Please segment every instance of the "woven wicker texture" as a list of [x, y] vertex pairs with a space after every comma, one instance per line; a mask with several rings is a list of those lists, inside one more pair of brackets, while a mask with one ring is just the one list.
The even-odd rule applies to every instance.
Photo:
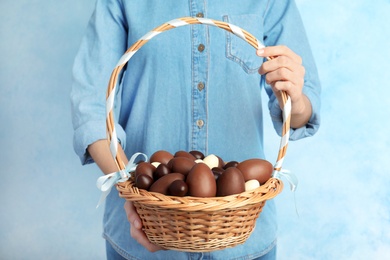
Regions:
[[251, 233], [266, 201], [273, 198], [281, 192], [283, 184], [279, 179], [271, 178], [263, 185], [256, 189], [231, 196], [206, 198], [165, 196], [165, 195], [136, 188], [132, 179], [126, 182], [118, 183], [117, 187], [120, 197], [133, 202], [140, 217], [143, 223], [145, 233], [151, 242], [164, 248], [190, 252], [207, 252], [235, 246], [244, 243]]

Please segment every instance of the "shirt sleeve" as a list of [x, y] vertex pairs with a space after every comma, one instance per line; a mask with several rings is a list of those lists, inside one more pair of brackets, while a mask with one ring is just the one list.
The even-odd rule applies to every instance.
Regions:
[[[321, 103], [320, 98], [321, 87], [316, 66], [307, 37], [302, 20], [294, 0], [270, 0], [267, 12], [264, 18], [265, 33], [264, 36], [264, 42], [266, 46], [285, 45], [302, 57], [304, 67], [306, 72], [305, 75], [303, 92], [310, 100], [312, 107], [312, 115], [308, 123], [304, 126], [300, 128], [290, 130], [290, 140], [296, 140], [314, 135], [317, 132], [320, 125], [320, 107]], [[264, 78], [262, 82], [270, 99], [268, 105], [273, 125], [278, 134], [282, 136], [282, 113], [277, 100], [270, 86], [266, 84]]]
[[[119, 0], [97, 0], [95, 8], [87, 27], [86, 33], [82, 41], [74, 62], [73, 69], [73, 83], [70, 98], [71, 98], [72, 120], [74, 131], [73, 145], [76, 153], [80, 158], [82, 165], [93, 162], [87, 151], [87, 147], [95, 141], [107, 138], [106, 131], [106, 111], [105, 102], [107, 87], [111, 73], [120, 58], [126, 49], [127, 43], [127, 28], [122, 6]], [[125, 145], [125, 134], [123, 129], [117, 122], [115, 126], [119, 140], [124, 147]], [[116, 104], [115, 113], [118, 114], [119, 104]]]

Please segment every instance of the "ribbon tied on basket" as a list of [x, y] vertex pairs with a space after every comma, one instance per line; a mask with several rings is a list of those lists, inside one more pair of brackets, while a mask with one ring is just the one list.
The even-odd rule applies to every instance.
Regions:
[[128, 180], [130, 176], [130, 172], [132, 172], [136, 169], [137, 163], [136, 161], [137, 157], [142, 156], [145, 162], [149, 159], [148, 158], [145, 154], [141, 153], [135, 153], [130, 159], [128, 163], [125, 168], [125, 169], [115, 172], [99, 177], [96, 184], [98, 189], [102, 191], [102, 194], [100, 199], [96, 208], [98, 208], [105, 200], [114, 185], [120, 182], [124, 182]]
[[272, 175], [274, 178], [281, 179], [282, 177], [286, 179], [289, 182], [291, 191], [295, 191], [297, 187], [298, 183], [298, 179], [295, 174], [294, 174], [288, 170], [284, 169], [277, 170], [275, 169]]

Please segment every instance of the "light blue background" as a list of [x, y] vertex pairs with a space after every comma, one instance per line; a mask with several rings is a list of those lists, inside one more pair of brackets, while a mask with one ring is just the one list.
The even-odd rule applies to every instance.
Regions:
[[[279, 214], [279, 259], [379, 259], [390, 254], [390, 182], [388, 162], [390, 141], [389, 134], [390, 75], [389, 70], [390, 0], [321, 1], [297, 0], [318, 65], [323, 87], [322, 127], [315, 137], [290, 144], [284, 166], [298, 175], [300, 183], [297, 192], [291, 193], [286, 182], [284, 191], [276, 198]], [[72, 63], [94, 5], [94, 0], [85, 1], [1, 0], [0, 5], [0, 177], [0, 259], [104, 259], [104, 242], [101, 236], [102, 208], [95, 209], [100, 194], [94, 184], [100, 173], [95, 165], [82, 167], [73, 151], [69, 97]], [[279, 141], [267, 118], [266, 141], [266, 153], [273, 162], [276, 157]]]

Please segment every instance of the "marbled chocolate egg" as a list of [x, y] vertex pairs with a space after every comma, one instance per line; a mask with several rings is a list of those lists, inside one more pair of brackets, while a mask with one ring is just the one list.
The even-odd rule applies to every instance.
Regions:
[[207, 165], [203, 163], [198, 163], [200, 164], [195, 164], [191, 170], [188, 174], [186, 180], [188, 187], [188, 195], [196, 197], [216, 197], [216, 182], [213, 174], [211, 170]]
[[260, 159], [254, 158], [256, 159], [249, 159], [242, 162], [237, 165], [237, 169], [239, 169], [242, 173], [244, 177], [245, 181], [246, 181], [254, 179], [258, 180], [260, 184], [264, 184], [271, 176], [273, 171], [273, 165], [269, 162], [266, 160]]
[[178, 173], [170, 173], [160, 178], [156, 181], [150, 186], [149, 191], [153, 192], [157, 192], [166, 195], [168, 195], [168, 189], [171, 184], [172, 183], [176, 180], [184, 180], [185, 178], [186, 177], [182, 174]]
[[166, 164], [174, 157], [172, 154], [167, 151], [163, 150], [159, 150], [152, 154], [149, 161], [152, 163], [153, 162], [158, 162]]
[[217, 156], [217, 157], [219, 161], [218, 167], [222, 167], [221, 168], [225, 167], [225, 163], [223, 159], [221, 157]]
[[245, 191], [245, 181], [243, 175], [239, 169], [232, 167], [228, 167], [222, 174], [218, 179], [217, 182], [217, 196], [227, 196], [241, 193]]

